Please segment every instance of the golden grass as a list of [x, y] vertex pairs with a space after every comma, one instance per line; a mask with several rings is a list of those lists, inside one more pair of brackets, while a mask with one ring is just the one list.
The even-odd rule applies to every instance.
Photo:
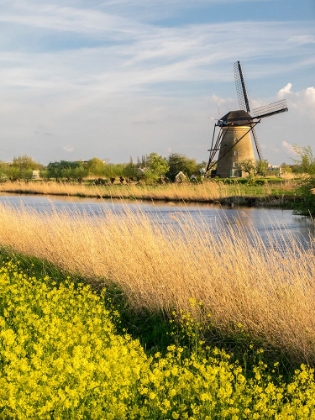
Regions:
[[205, 222], [200, 225], [189, 217], [174, 212], [174, 224], [159, 224], [150, 222], [143, 213], [133, 214], [126, 209], [125, 214], [105, 213], [100, 217], [53, 211], [42, 215], [28, 209], [14, 209], [10, 206], [0, 205], [0, 245], [13, 247], [17, 252], [48, 260], [65, 270], [78, 274], [94, 282], [113, 282], [125, 293], [131, 307], [135, 309], [161, 310], [170, 315], [173, 309], [191, 310], [189, 299], [193, 298], [203, 303], [203, 309], [196, 305], [195, 309], [204, 322], [211, 322], [218, 328], [225, 331], [241, 329], [283, 350], [294, 358], [309, 362], [315, 362], [315, 259], [311, 252], [303, 250], [291, 237], [283, 244], [281, 253], [271, 249], [275, 239], [270, 236], [270, 247], [264, 245], [258, 233], [253, 229], [249, 230], [237, 223], [229, 227], [222, 228], [219, 235]]
[[92, 185], [50, 182], [32, 182], [28, 183], [22, 182], [17, 182], [13, 183], [6, 183], [1, 185], [1, 192], [11, 192], [36, 193], [48, 195], [70, 195], [68, 196], [80, 195], [90, 197], [132, 198], [154, 200], [154, 199], [163, 200], [197, 200], [202, 201], [211, 200], [215, 200], [229, 195], [229, 187], [221, 183], [207, 182], [195, 185], [191, 184], [170, 184], [162, 186], [151, 186], [131, 184], [123, 185], [96, 186]]
[[[262, 186], [251, 186], [238, 184], [234, 185], [228, 185], [221, 182], [217, 182], [209, 180], [205, 180], [202, 184], [193, 184], [189, 183], [179, 184], [169, 184], [158, 186], [151, 186], [131, 184], [121, 185], [97, 186], [84, 184], [72, 183], [42, 182], [38, 181], [26, 183], [25, 182], [3, 183], [0, 186], [0, 192], [7, 192], [34, 194], [55, 195], [97, 197], [114, 198], [129, 198], [149, 200], [186, 201], [192, 201], [205, 202], [214, 201], [233, 196], [257, 196], [266, 197], [273, 194], [274, 187], [270, 184], [266, 184]], [[281, 185], [281, 191], [288, 191], [292, 190], [292, 183], [288, 181]]]

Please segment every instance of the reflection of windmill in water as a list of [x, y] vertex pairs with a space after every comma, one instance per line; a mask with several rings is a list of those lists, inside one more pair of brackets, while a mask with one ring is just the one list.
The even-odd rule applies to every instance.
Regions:
[[[242, 175], [238, 165], [242, 161], [255, 161], [254, 149], [252, 144], [251, 135], [252, 135], [259, 160], [263, 160], [261, 151], [256, 134], [255, 127], [262, 119], [288, 110], [285, 99], [253, 110], [253, 118], [250, 114], [249, 102], [246, 90], [244, 79], [240, 62], [238, 60], [234, 65], [234, 74], [240, 109], [238, 110], [229, 112], [216, 122], [213, 133], [209, 159], [206, 169], [206, 176], [218, 176], [223, 178]], [[216, 138], [216, 130], [218, 126], [219, 132]], [[213, 169], [216, 165], [216, 170]]]

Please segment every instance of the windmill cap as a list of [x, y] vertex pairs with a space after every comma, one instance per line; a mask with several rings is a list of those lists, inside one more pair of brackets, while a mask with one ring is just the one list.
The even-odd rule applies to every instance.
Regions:
[[229, 112], [221, 118], [221, 122], [222, 121], [229, 124], [228, 125], [244, 126], [252, 126], [253, 124], [253, 118], [246, 111], [242, 110], [238, 110], [236, 111], [231, 111]]

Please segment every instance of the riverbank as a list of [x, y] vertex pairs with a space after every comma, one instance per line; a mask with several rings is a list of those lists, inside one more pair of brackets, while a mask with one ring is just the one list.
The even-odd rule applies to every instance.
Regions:
[[278, 242], [272, 231], [268, 233], [269, 242], [262, 242], [261, 233], [249, 226], [224, 220], [214, 225], [207, 220], [195, 222], [188, 214], [173, 212], [174, 224], [153, 223], [140, 209], [136, 215], [127, 205], [124, 212], [115, 213], [107, 210], [100, 217], [72, 211], [38, 211], [4, 204], [0, 206], [0, 347], [2, 387], [0, 402], [3, 415], [7, 418], [46, 418], [57, 415], [63, 418], [75, 419], [81, 416], [101, 419], [109, 413], [126, 419], [139, 418], [154, 420], [174, 418], [247, 418], [308, 419], [315, 410], [314, 390], [315, 338], [314, 282], [315, 266], [312, 249], [303, 247], [293, 235], [281, 235]]
[[41, 182], [42, 181], [5, 183], [0, 185], [0, 192], [14, 194], [36, 194], [58, 196], [69, 196], [86, 198], [121, 199], [126, 199], [148, 201], [183, 202], [190, 203], [202, 203], [217, 204], [235, 206], [260, 206], [271, 207], [294, 208], [294, 204], [302, 199], [297, 193], [297, 184], [293, 181], [284, 181], [280, 183], [266, 183], [262, 185], [250, 185], [237, 183], [233, 184], [228, 184], [216, 181], [207, 180], [200, 184], [176, 184], [158, 185], [154, 186], [130, 184], [120, 185], [97, 185], [73, 183]]
[[[133, 315], [133, 320], [141, 313], [146, 318], [154, 317], [157, 313], [168, 319], [172, 319], [174, 310], [178, 313], [191, 313], [207, 330], [216, 331], [215, 340], [240, 335], [249, 342], [259, 342], [264, 349], [275, 349], [287, 359], [297, 362], [315, 362], [314, 295], [315, 262], [310, 248], [304, 249], [292, 234], [282, 235], [278, 244], [271, 231], [268, 235], [269, 244], [263, 241], [259, 233], [248, 225], [245, 229], [241, 223], [228, 223], [223, 219], [224, 229], [217, 220], [215, 227], [207, 221], [196, 223], [190, 215], [174, 214], [175, 224], [160, 224], [148, 219], [143, 213], [126, 210], [117, 214], [107, 210], [101, 217], [93, 217], [70, 211], [40, 213], [0, 205], [0, 246], [24, 255], [48, 262], [71, 275], [83, 278], [95, 287], [115, 287], [123, 297], [125, 310]], [[191, 300], [203, 303], [191, 307]]]

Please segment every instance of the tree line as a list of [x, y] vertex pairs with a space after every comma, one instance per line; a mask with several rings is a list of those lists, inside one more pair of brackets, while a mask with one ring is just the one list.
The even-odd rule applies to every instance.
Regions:
[[143, 178], [147, 183], [154, 182], [161, 178], [167, 178], [174, 181], [176, 175], [181, 171], [188, 177], [200, 174], [200, 170], [205, 167], [206, 163], [204, 162], [199, 163], [194, 159], [189, 158], [183, 154], [173, 153], [166, 158], [154, 152], [150, 154], [141, 156], [137, 158], [135, 163], [131, 157], [128, 163], [110, 163], [95, 157], [86, 161], [81, 160], [75, 161], [70, 161], [62, 160], [54, 162], [50, 162], [47, 166], [37, 162], [32, 158], [26, 155], [14, 158], [12, 162], [8, 162], [0, 161], [0, 180], [31, 179], [34, 177], [34, 171], [38, 171], [40, 178], [49, 179], [78, 179], [92, 177], [114, 178], [119, 177], [139, 179]]
[[[204, 161], [199, 163], [194, 159], [190, 158], [183, 154], [176, 153], [172, 153], [166, 158], [155, 152], [148, 155], [143, 155], [137, 158], [136, 163], [131, 157], [128, 163], [110, 163], [95, 157], [86, 161], [70, 161], [62, 160], [55, 162], [51, 162], [46, 166], [39, 163], [27, 155], [16, 157], [10, 162], [0, 161], [0, 181], [19, 179], [32, 179], [34, 171], [38, 171], [40, 177], [46, 179], [52, 178], [57, 179], [98, 177], [111, 178], [122, 177], [130, 179], [143, 179], [148, 183], [155, 182], [162, 178], [166, 178], [173, 182], [177, 174], [181, 172], [188, 178], [195, 177], [199, 177], [203, 172], [206, 165]], [[302, 147], [294, 146], [297, 158], [292, 159], [292, 164], [282, 163], [282, 172], [306, 173], [311, 175], [315, 175], [315, 157], [310, 146], [304, 146]], [[246, 172], [264, 176], [268, 174], [268, 161], [257, 161], [256, 163], [244, 161], [240, 163], [240, 168]]]

